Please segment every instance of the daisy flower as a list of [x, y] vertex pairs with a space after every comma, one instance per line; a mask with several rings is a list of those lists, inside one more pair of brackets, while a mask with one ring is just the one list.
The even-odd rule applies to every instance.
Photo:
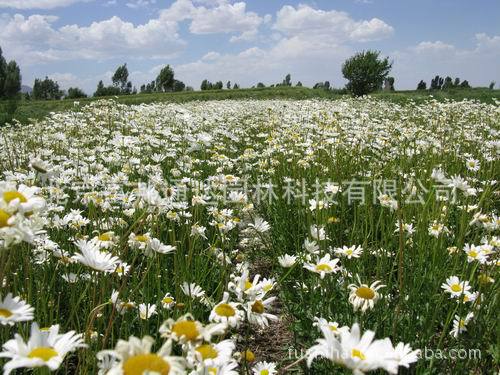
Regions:
[[82, 334], [76, 334], [74, 330], [63, 334], [59, 334], [59, 325], [52, 326], [46, 331], [40, 329], [37, 323], [32, 323], [30, 335], [28, 342], [25, 342], [19, 334], [15, 334], [15, 338], [8, 341], [3, 345], [3, 350], [0, 354], [0, 358], [9, 358], [8, 362], [4, 364], [4, 375], [8, 375], [14, 370], [20, 368], [28, 368], [47, 367], [51, 370], [55, 370], [59, 368], [67, 354], [79, 348], [85, 347], [83, 341]]
[[340, 269], [336, 266], [340, 259], [336, 259], [330, 260], [330, 254], [326, 254], [325, 256], [320, 259], [318, 259], [316, 263], [305, 263], [303, 267], [307, 269], [312, 272], [318, 273], [323, 280], [326, 274], [335, 273]]
[[114, 272], [120, 262], [119, 258], [109, 253], [103, 252], [100, 251], [96, 243], [92, 241], [79, 240], [75, 242], [75, 243], [81, 253], [76, 253], [73, 257], [76, 261], [93, 269], [97, 271], [103, 272], [110, 273]]
[[277, 374], [276, 365], [275, 363], [262, 361], [264, 362], [259, 362], [255, 364], [255, 365], [252, 369], [253, 375], [273, 375]]
[[189, 313], [180, 317], [176, 321], [170, 318], [163, 323], [159, 330], [161, 336], [182, 343], [199, 343], [203, 341], [210, 342], [213, 335], [220, 335], [225, 333], [227, 326], [224, 324], [209, 324], [205, 326], [200, 322], [194, 319]]
[[278, 320], [278, 316], [266, 312], [266, 309], [268, 309], [277, 297], [271, 297], [264, 300], [258, 299], [248, 302], [246, 306], [247, 315], [248, 321], [252, 324], [258, 325], [262, 328], [266, 328], [269, 324], [269, 320], [275, 321]]
[[448, 278], [447, 278], [445, 283], [441, 284], [441, 288], [445, 290], [445, 292], [450, 293], [451, 297], [455, 298], [459, 297], [463, 294], [469, 292], [471, 288], [468, 281], [460, 281], [460, 279], [456, 276], [452, 276]]
[[347, 287], [350, 289], [349, 301], [353, 306], [355, 310], [361, 309], [362, 313], [369, 309], [372, 309], [380, 296], [378, 290], [386, 286], [382, 285], [380, 281], [376, 281], [369, 285], [361, 283], [358, 275], [358, 284], [351, 284]]
[[315, 317], [315, 321], [312, 326], [316, 326], [321, 332], [321, 327], [326, 327], [331, 330], [334, 335], [339, 335], [343, 332], [348, 332], [350, 328], [351, 327], [345, 326], [339, 327], [339, 323], [335, 322], [327, 321], [326, 319], [322, 318]]
[[0, 296], [0, 324], [13, 326], [15, 323], [33, 320], [34, 314], [35, 309], [28, 304], [19, 297], [13, 297], [12, 293], [8, 293], [2, 301]]
[[112, 366], [107, 375], [147, 374], [161, 374], [180, 375], [185, 373], [185, 360], [181, 357], [171, 356], [172, 344], [171, 340], [166, 341], [156, 353], [151, 352], [154, 343], [154, 339], [148, 336], [141, 339], [132, 336], [127, 341], [123, 340], [118, 341], [114, 350], [107, 350], [99, 352], [98, 357], [109, 356], [116, 358], [114, 362], [110, 361]]
[[394, 349], [394, 355], [395, 359], [398, 363], [398, 366], [402, 366], [409, 369], [410, 364], [418, 361], [420, 353], [420, 349], [412, 350], [411, 346], [402, 342], [399, 342]]
[[487, 262], [488, 258], [487, 254], [483, 251], [483, 247], [482, 246], [478, 246], [467, 244], [465, 244], [464, 249], [463, 249], [467, 256], [467, 260], [469, 264], [470, 263], [474, 261], [478, 261], [480, 264], [484, 264]]
[[291, 267], [296, 263], [297, 257], [293, 255], [285, 254], [283, 256], [279, 256], [278, 259], [279, 264], [284, 268], [289, 268]]
[[204, 343], [193, 348], [193, 350], [190, 354], [195, 357], [193, 362], [203, 363], [202, 364], [207, 367], [217, 367], [229, 362], [232, 358], [232, 355], [235, 348], [235, 343], [231, 340], [227, 339], [215, 344], [208, 343]]
[[254, 223], [250, 223], [248, 226], [251, 228], [253, 228], [256, 232], [260, 233], [264, 233], [268, 231], [272, 227], [270, 227], [269, 223], [262, 218], [260, 217], [256, 217], [254, 221]]
[[157, 314], [156, 309], [156, 305], [154, 304], [147, 304], [141, 303], [139, 306], [139, 316], [142, 320], [146, 320], [153, 316]]
[[348, 259], [355, 258], [359, 258], [362, 253], [363, 249], [359, 246], [353, 245], [354, 246], [346, 247], [348, 246], [344, 246], [341, 248], [336, 248], [335, 251], [336, 254], [347, 257]]
[[212, 322], [220, 323], [224, 323], [231, 327], [238, 327], [244, 317], [244, 312], [239, 309], [240, 304], [233, 302], [229, 302], [229, 293], [225, 292], [222, 301], [215, 306], [212, 310], [208, 319]]
[[0, 207], [3, 211], [12, 213], [19, 212], [23, 214], [39, 211], [45, 207], [45, 200], [42, 198], [37, 196], [40, 190], [38, 187], [30, 187], [22, 184], [17, 187], [15, 183], [9, 182], [0, 182]]
[[461, 318], [459, 315], [455, 315], [453, 323], [453, 327], [451, 331], [450, 330], [450, 335], [456, 338], [463, 332], [464, 332], [468, 331], [466, 327], [469, 322], [474, 316], [473, 312], [469, 312], [466, 316], [465, 318]]
[[480, 164], [479, 160], [471, 158], [468, 158], [466, 161], [466, 167], [469, 171], [473, 171], [475, 172], [479, 170], [480, 168]]
[[163, 298], [161, 301], [162, 307], [170, 310], [171, 309], [174, 307], [176, 302], [175, 301], [174, 297], [169, 293], [167, 293]]
[[391, 342], [388, 338], [374, 341], [375, 333], [372, 331], [365, 331], [361, 336], [359, 325], [355, 323], [350, 330], [341, 333], [338, 339], [327, 326], [320, 326], [324, 337], [317, 340], [317, 344], [310, 348], [306, 353], [308, 366], [310, 367], [315, 358], [320, 357], [326, 358], [333, 362], [352, 370], [354, 374], [361, 374], [378, 369], [383, 369], [392, 374], [396, 374], [398, 365]]

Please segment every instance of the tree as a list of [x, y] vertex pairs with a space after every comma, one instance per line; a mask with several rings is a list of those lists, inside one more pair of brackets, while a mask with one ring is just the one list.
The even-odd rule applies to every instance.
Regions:
[[238, 89], [241, 87], [236, 83], [234, 83], [233, 88], [234, 89]]
[[461, 88], [470, 88], [470, 86], [467, 80], [463, 80], [460, 85]]
[[266, 87], [264, 83], [260, 82], [255, 86], [258, 88], [265, 88]]
[[4, 95], [4, 88], [6, 76], [7, 67], [7, 63], [5, 59], [2, 54], [2, 50], [0, 46], [0, 97], [1, 99]]
[[367, 94], [380, 89], [384, 80], [387, 76], [392, 68], [392, 64], [387, 57], [383, 59], [379, 57], [381, 52], [368, 50], [356, 54], [345, 61], [342, 67], [343, 76], [349, 81], [345, 88], [355, 96], [359, 96]]
[[74, 99], [85, 98], [88, 96], [79, 88], [75, 87], [70, 87], [67, 92], [66, 98], [69, 99]]
[[174, 85], [175, 81], [174, 76], [174, 72], [170, 65], [168, 65], [161, 69], [161, 70], [156, 79], [156, 87], [157, 87], [159, 91], [174, 91]]
[[216, 82], [213, 86], [213, 89], [219, 90], [223, 89], [223, 82], [221, 81]]
[[178, 80], [174, 80], [173, 87], [173, 91], [178, 92], [182, 91], [184, 90], [186, 86], [183, 82]]
[[12, 60], [8, 64], [2, 54], [2, 50], [0, 47], [0, 125], [10, 121], [17, 108], [20, 97], [19, 93], [21, 89], [21, 76], [19, 67], [16, 62]]
[[422, 80], [418, 83], [417, 88], [417, 90], [426, 90], [427, 86], [426, 87], [426, 82]]
[[436, 75], [434, 79], [431, 80], [430, 90], [440, 90], [442, 87], [444, 82], [444, 78], [443, 78], [438, 75]]
[[285, 86], [290, 86], [292, 85], [291, 80], [291, 75], [288, 73], [283, 81], [282, 85]]
[[3, 92], [4, 97], [11, 99], [15, 98], [21, 90], [21, 75], [19, 67], [15, 61], [10, 61], [7, 65], [5, 72]]
[[493, 82], [490, 82], [489, 87], [490, 90], [493, 90], [495, 86], [496, 82], [495, 81], [491, 81]]
[[132, 83], [128, 81], [128, 77], [129, 75], [128, 70], [126, 62], [125, 64], [118, 67], [112, 77], [112, 81], [114, 86], [120, 89], [120, 92], [124, 94], [130, 94], [132, 87]]
[[458, 77], [456, 77], [453, 83], [454, 88], [455, 87], [458, 87], [460, 84], [460, 78]]
[[94, 94], [95, 97], [102, 96], [104, 96], [103, 91], [104, 93], [105, 88], [102, 80], [101, 79], [98, 83], [96, 90], [96, 92]]
[[444, 81], [444, 84], [442, 85], [442, 89], [445, 90], [449, 89], [453, 87], [453, 82], [451, 77], [449, 76], [447, 76]]
[[96, 91], [93, 96], [95, 97], [108, 96], [114, 96], [119, 95], [121, 94], [121, 90], [120, 88], [115, 86], [111, 86], [105, 87], [102, 81], [102, 80], [98, 83]]
[[203, 91], [212, 89], [211, 88], [212, 84], [206, 79], [204, 79], [201, 84], [200, 89]]
[[62, 90], [61, 91], [57, 82], [47, 77], [43, 80], [39, 79], [35, 79], [33, 87], [32, 95], [34, 99], [43, 100], [59, 100], [64, 94]]
[[298, 81], [296, 85], [296, 87], [301, 87], [304, 85], [300, 82], [302, 81]]
[[326, 90], [330, 90], [330, 83], [329, 81], [325, 81], [324, 84], [323, 88]]
[[387, 77], [384, 81], [384, 91], [394, 91], [394, 81], [395, 81], [394, 77]]
[[231, 82], [229, 81], [227, 81], [226, 86], [227, 89], [231, 89]]

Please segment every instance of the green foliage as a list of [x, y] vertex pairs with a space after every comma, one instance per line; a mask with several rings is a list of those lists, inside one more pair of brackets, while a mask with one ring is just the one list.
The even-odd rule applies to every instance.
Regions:
[[47, 77], [43, 80], [39, 79], [35, 79], [33, 87], [32, 97], [37, 100], [57, 100], [61, 99], [64, 94], [62, 90], [61, 91], [57, 82]]
[[117, 96], [123, 93], [120, 87], [115, 86], [111, 86], [105, 87], [102, 80], [98, 82], [98, 85], [96, 91], [94, 94], [94, 97], [113, 96]]
[[170, 65], [168, 65], [161, 69], [161, 70], [156, 79], [156, 87], [158, 91], [165, 91], [163, 92], [171, 91], [175, 91], [174, 89], [175, 81], [174, 76], [174, 72]]
[[444, 82], [444, 78], [443, 78], [438, 75], [436, 75], [434, 79], [431, 80], [430, 90], [440, 90], [442, 87]]
[[114, 86], [118, 88], [122, 94], [130, 94], [132, 91], [132, 84], [128, 79], [129, 74], [128, 71], [127, 64], [122, 64], [124, 65], [119, 66], [112, 77], [112, 81]]
[[387, 57], [383, 59], [379, 57], [381, 52], [368, 50], [356, 54], [344, 62], [342, 69], [343, 76], [349, 81], [346, 87], [347, 89], [352, 95], [357, 96], [365, 95], [381, 89], [384, 80], [387, 76], [392, 68], [392, 64]]
[[427, 86], [425, 81], [421, 80], [418, 84], [417, 86], [417, 90], [426, 90]]
[[70, 87], [68, 90], [66, 97], [68, 99], [75, 99], [86, 98], [87, 96], [81, 89], [77, 88]]

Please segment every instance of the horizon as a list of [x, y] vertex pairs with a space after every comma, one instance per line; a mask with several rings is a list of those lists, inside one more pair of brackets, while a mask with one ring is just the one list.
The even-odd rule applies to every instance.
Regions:
[[488, 86], [491, 81], [500, 82], [500, 27], [494, 16], [500, 13], [500, 4], [490, 1], [481, 2], [481, 6], [465, 1], [420, 2], [416, 4], [402, 4], [392, 0], [286, 1], [266, 2], [262, 0], [239, 2], [228, 0], [179, 0], [171, 1], [149, 0], [100, 1], [90, 0], [0, 0], [0, 45], [7, 60], [15, 59], [20, 66], [24, 85], [32, 88], [34, 79], [48, 77], [57, 81], [62, 89], [78, 87], [91, 95], [100, 80], [109, 85], [113, 73], [120, 64], [127, 63], [133, 85], [137, 88], [155, 78], [161, 68], [167, 64], [173, 67], [176, 77], [197, 90], [203, 80], [238, 83], [243, 89], [261, 82], [267, 85], [279, 83], [290, 72], [294, 85], [299, 81], [311, 88], [316, 82], [330, 81], [332, 87], [341, 88], [345, 83], [340, 70], [343, 61], [354, 53], [369, 49], [377, 50], [394, 62], [390, 75], [394, 77], [397, 90], [415, 89], [421, 79], [429, 84], [434, 75], [457, 77], [468, 80], [472, 86]]

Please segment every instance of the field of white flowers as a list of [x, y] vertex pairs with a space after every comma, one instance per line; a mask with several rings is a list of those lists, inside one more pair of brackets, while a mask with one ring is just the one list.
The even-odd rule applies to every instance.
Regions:
[[399, 105], [367, 98], [330, 101], [231, 101], [127, 106], [103, 100], [63, 113], [55, 113], [41, 122], [0, 128], [0, 363], [4, 373], [117, 374], [192, 374], [207, 375], [300, 373], [319, 374], [346, 373], [494, 373], [499, 365], [498, 323], [499, 208], [500, 107], [471, 101]]

